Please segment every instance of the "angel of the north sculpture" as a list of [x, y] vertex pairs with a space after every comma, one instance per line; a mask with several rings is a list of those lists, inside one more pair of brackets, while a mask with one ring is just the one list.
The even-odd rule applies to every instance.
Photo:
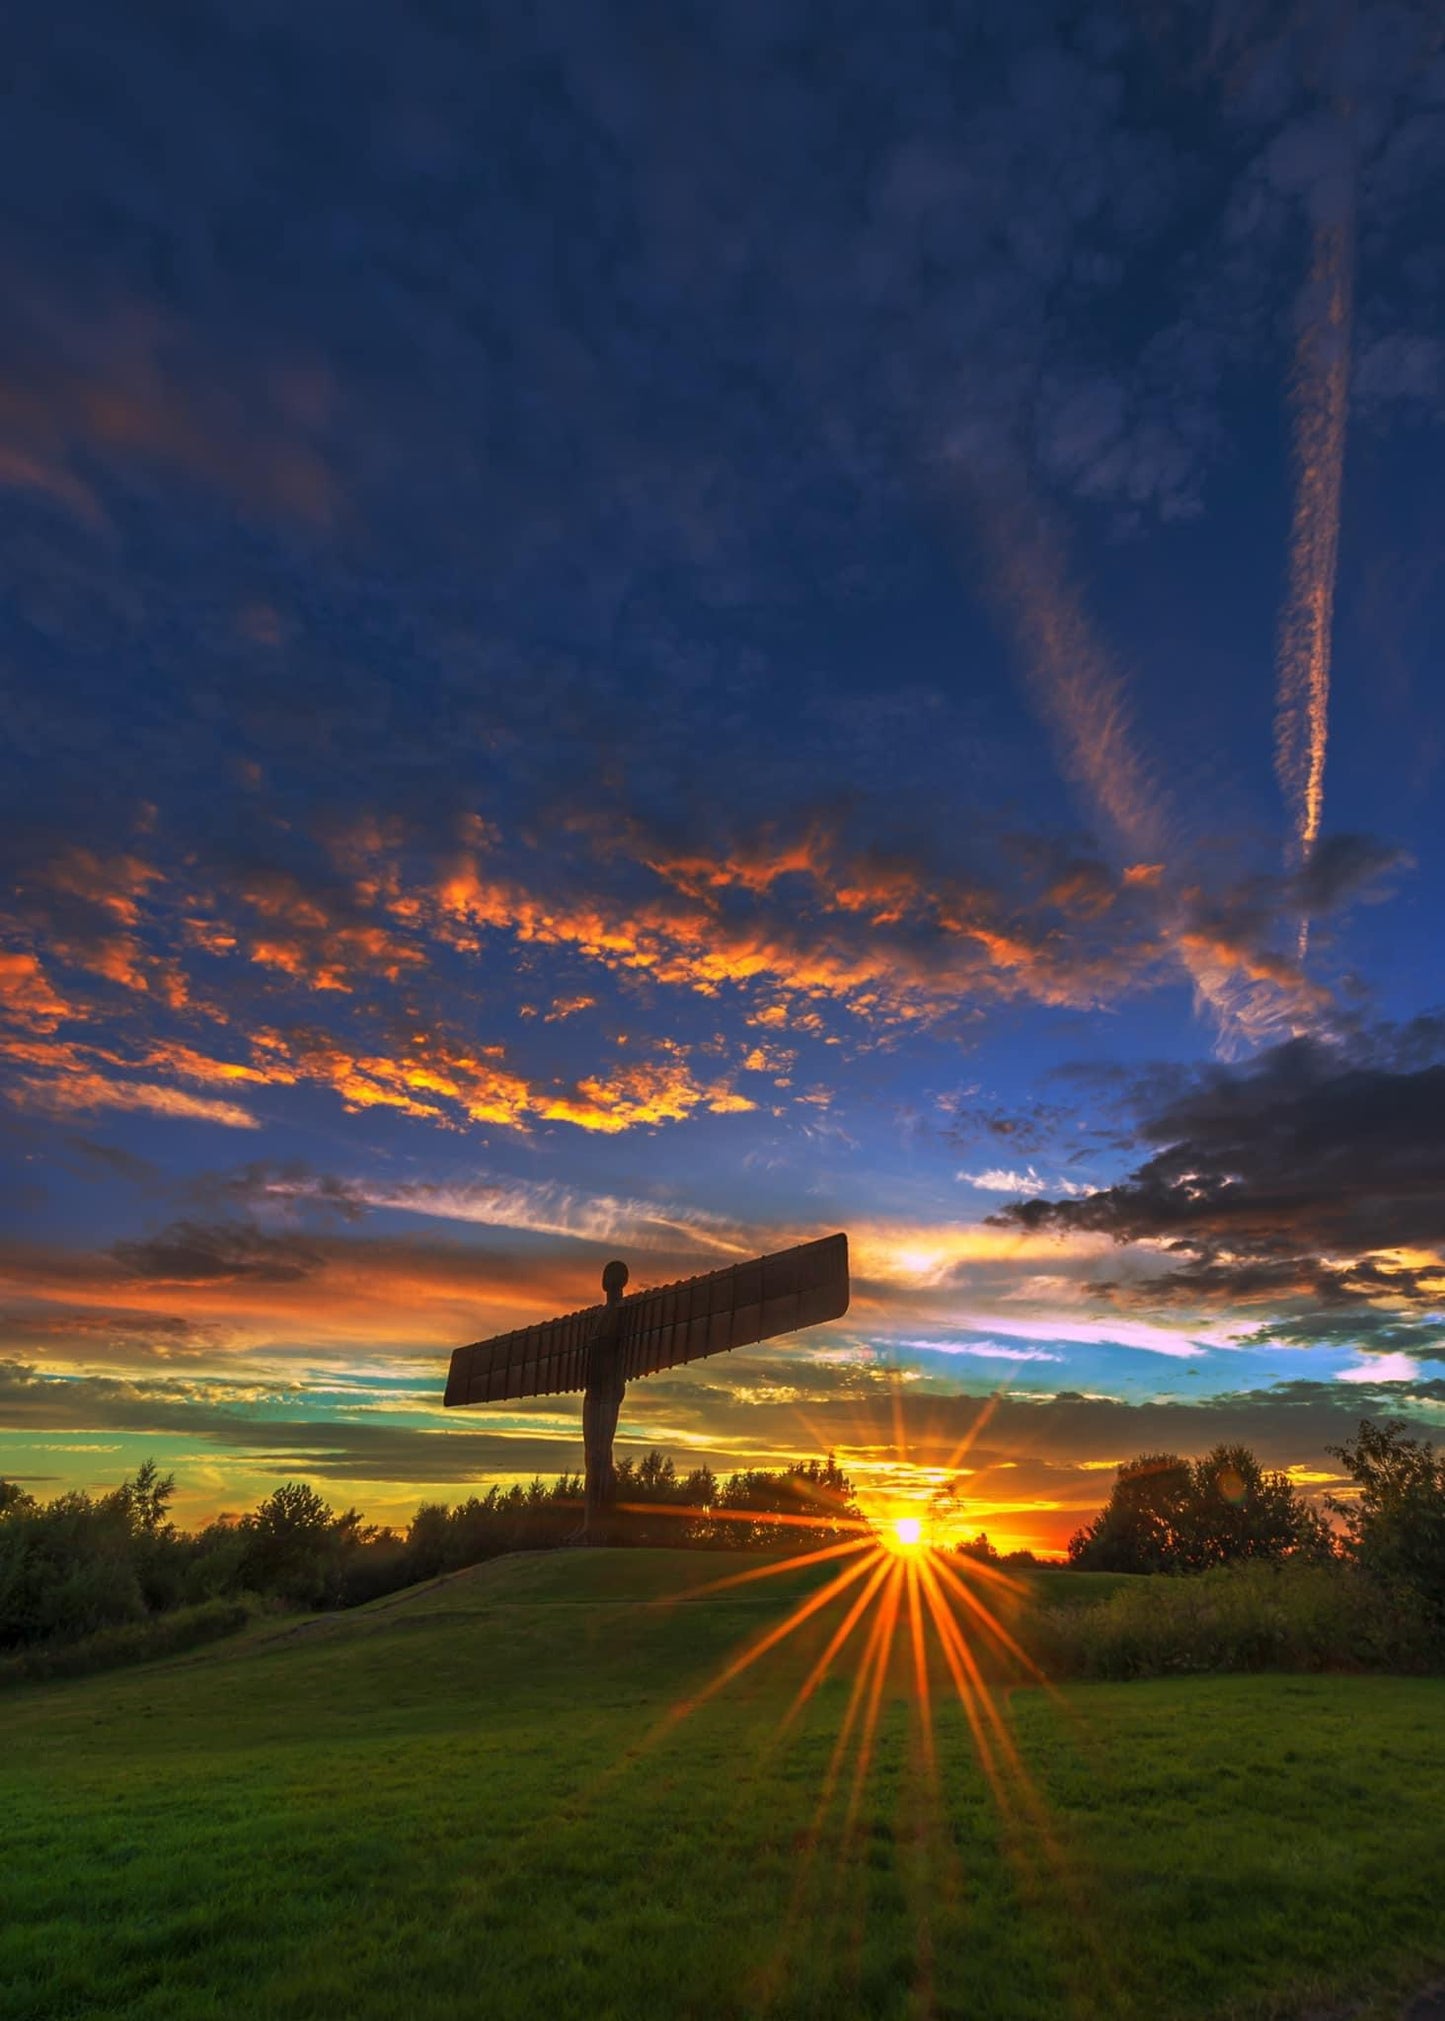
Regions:
[[629, 1273], [625, 1262], [609, 1261], [601, 1276], [606, 1303], [456, 1349], [451, 1355], [444, 1404], [461, 1407], [582, 1390], [586, 1473], [584, 1534], [594, 1540], [602, 1538], [616, 1489], [613, 1443], [625, 1386], [630, 1380], [841, 1317], [850, 1304], [847, 1237], [841, 1233], [686, 1280], [623, 1296]]

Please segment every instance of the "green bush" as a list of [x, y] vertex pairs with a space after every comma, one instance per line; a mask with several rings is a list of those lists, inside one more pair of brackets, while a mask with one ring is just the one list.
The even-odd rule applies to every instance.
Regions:
[[0, 1661], [0, 1687], [82, 1676], [109, 1669], [184, 1653], [239, 1631], [254, 1617], [251, 1606], [239, 1600], [189, 1608], [108, 1628], [79, 1640], [42, 1644]]
[[1091, 1606], [1041, 1606], [1029, 1619], [1027, 1641], [1042, 1666], [1053, 1676], [1114, 1680], [1224, 1671], [1418, 1670], [1429, 1666], [1431, 1642], [1418, 1614], [1348, 1564], [1246, 1562], [1197, 1574], [1136, 1579]]
[[82, 1493], [70, 1493], [41, 1508], [35, 1504], [10, 1506], [0, 1524], [0, 1650], [57, 1638], [76, 1638], [145, 1617], [146, 1610], [127, 1504], [117, 1494], [97, 1501]]

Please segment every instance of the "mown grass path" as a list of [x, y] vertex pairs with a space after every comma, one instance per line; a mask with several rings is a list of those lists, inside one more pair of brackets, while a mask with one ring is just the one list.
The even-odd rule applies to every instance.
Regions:
[[819, 1805], [857, 1665], [846, 1661], [783, 1735], [778, 1726], [825, 1634], [811, 1624], [685, 1718], [676, 1710], [819, 1575], [803, 1572], [676, 1605], [661, 1602], [742, 1562], [664, 1551], [510, 1559], [372, 1609], [131, 1673], [9, 1693], [2, 1704], [0, 2014], [26, 2021], [109, 2015], [157, 2021], [391, 2017], [647, 2021], [647, 2017], [1077, 2017], [1293, 2014], [1445, 1964], [1445, 1684], [1427, 1680], [1263, 1677], [1014, 1692], [1004, 1714], [1037, 1799], [1015, 1773], [993, 1792], [942, 1664], [932, 1674], [935, 1774], [930, 1775], [908, 1662], [887, 1680], [867, 1781], [843, 1758], [826, 1809]]

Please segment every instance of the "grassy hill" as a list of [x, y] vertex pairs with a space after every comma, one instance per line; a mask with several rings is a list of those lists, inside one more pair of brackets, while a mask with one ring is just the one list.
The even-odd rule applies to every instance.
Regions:
[[[749, 2016], [1183, 2017], [1317, 2012], [1321, 2001], [1422, 1976], [1445, 1963], [1445, 1684], [1424, 1679], [1251, 1677], [1012, 1692], [998, 1714], [1019, 1761], [984, 1719], [996, 1791], [937, 1649], [930, 1657], [932, 1771], [906, 1626], [880, 1694], [870, 1772], [857, 1778], [852, 1745], [835, 1758], [869, 1621], [791, 1725], [779, 1726], [839, 1612], [826, 1610], [710, 1697], [707, 1684], [827, 1574], [809, 1568], [687, 1600], [678, 1595], [757, 1561], [640, 1550], [509, 1558], [342, 1616], [276, 1628], [149, 1669], [9, 1692], [1, 1705], [0, 2015], [34, 2021], [81, 2017], [348, 2017], [724, 2020]], [[867, 1725], [865, 1690], [850, 1732]]]

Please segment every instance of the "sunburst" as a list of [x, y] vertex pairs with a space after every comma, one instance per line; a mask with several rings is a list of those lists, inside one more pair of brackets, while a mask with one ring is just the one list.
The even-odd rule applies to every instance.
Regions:
[[[799, 1549], [688, 1587], [651, 1604], [664, 1607], [803, 1575], [809, 1582], [784, 1610], [730, 1649], [713, 1670], [670, 1707], [640, 1746], [629, 1751], [633, 1760], [761, 1666], [792, 1661], [805, 1650], [800, 1680], [765, 1735], [764, 1754], [784, 1745], [805, 1714], [827, 1704], [826, 1751], [809, 1829], [800, 1838], [789, 1909], [778, 1938], [777, 1974], [800, 1930], [815, 1944], [820, 1914], [848, 1945], [860, 1944], [868, 1861], [864, 1801], [877, 1775], [884, 1706], [902, 1701], [906, 1709], [908, 1776], [899, 1788], [901, 1861], [911, 1867], [919, 1969], [926, 1980], [937, 1906], [965, 1890], [950, 1813], [954, 1784], [941, 1765], [951, 1725], [977, 1763], [999, 1819], [999, 1847], [1026, 1902], [1053, 1892], [1068, 1900], [1080, 1964], [1100, 1984], [1112, 1979], [1083, 1876], [1070, 1866], [1056, 1821], [1021, 1751], [1007, 1702], [1014, 1685], [1038, 1686], [1069, 1710], [1015, 1629], [1030, 1587], [1006, 1569], [937, 1546], [927, 1514], [896, 1502], [872, 1521], [825, 1509], [788, 1515], [714, 1511], [720, 1519], [773, 1524], [798, 1533]], [[991, 1399], [949, 1458], [957, 1465], [993, 1413]], [[819, 1697], [830, 1679], [843, 1690], [835, 1699]]]

